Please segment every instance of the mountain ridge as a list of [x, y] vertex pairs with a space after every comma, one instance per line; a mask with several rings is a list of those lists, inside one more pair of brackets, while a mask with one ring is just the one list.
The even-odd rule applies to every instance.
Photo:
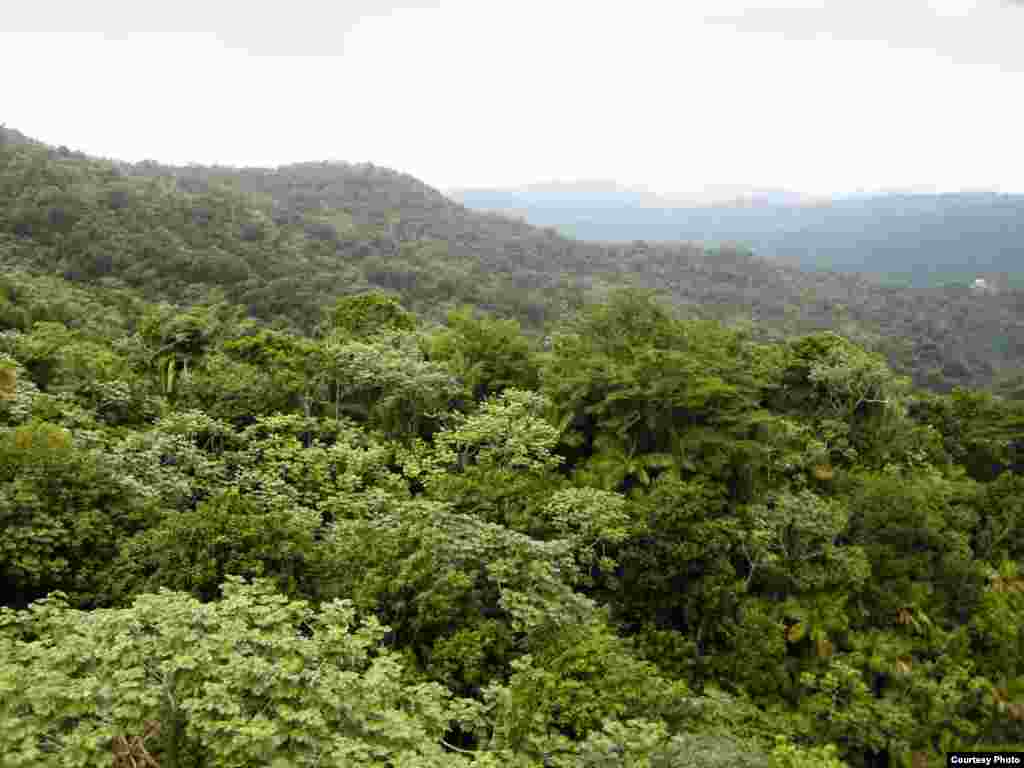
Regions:
[[160, 299], [187, 303], [217, 290], [255, 316], [312, 330], [322, 309], [340, 296], [381, 288], [399, 295], [407, 306], [440, 323], [453, 307], [464, 303], [518, 321], [535, 334], [558, 318], [619, 285], [660, 290], [686, 313], [744, 325], [764, 337], [833, 328], [886, 355], [891, 365], [921, 385], [947, 390], [956, 385], [984, 386], [1024, 364], [1024, 296], [1018, 291], [976, 292], [969, 285], [912, 290], [880, 285], [861, 274], [801, 270], [733, 246], [706, 248], [694, 244], [639, 241], [624, 243], [583, 242], [498, 215], [473, 211], [412, 176], [368, 163], [308, 162], [263, 169], [164, 165], [151, 161], [132, 165], [92, 159], [62, 147], [8, 142], [0, 169], [0, 248], [10, 259], [81, 281], [116, 280]]

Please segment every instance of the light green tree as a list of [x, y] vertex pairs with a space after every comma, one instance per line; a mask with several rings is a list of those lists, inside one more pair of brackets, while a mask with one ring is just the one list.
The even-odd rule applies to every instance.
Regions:
[[386, 630], [371, 616], [359, 623], [350, 602], [327, 602], [317, 610], [278, 595], [267, 583], [228, 578], [222, 599], [205, 605], [184, 594], [166, 591], [138, 598], [130, 608], [85, 613], [69, 609], [57, 594], [21, 613], [0, 609], [0, 753], [10, 768], [28, 768], [44, 764], [88, 768], [109, 760], [112, 750], [130, 745], [147, 731], [151, 737], [143, 746], [165, 768], [201, 765], [236, 766], [408, 765], [426, 768], [471, 765], [470, 759], [444, 747], [444, 736], [455, 719], [472, 719], [478, 708], [470, 702], [454, 700], [440, 685], [405, 683], [399, 658], [380, 644]]

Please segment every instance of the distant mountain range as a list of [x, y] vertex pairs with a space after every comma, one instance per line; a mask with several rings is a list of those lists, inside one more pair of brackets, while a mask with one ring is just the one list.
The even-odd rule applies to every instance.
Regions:
[[710, 185], [683, 195], [670, 196], [657, 193], [640, 186], [626, 186], [610, 180], [584, 180], [580, 181], [551, 181], [510, 188], [455, 188], [444, 191], [449, 197], [469, 207], [478, 209], [514, 211], [520, 207], [576, 208], [590, 206], [603, 209], [610, 207], [647, 208], [682, 208], [721, 204], [767, 203], [772, 204], [801, 204], [818, 199], [794, 191], [778, 188], [764, 188], [732, 184]]
[[888, 283], [925, 287], [971, 283], [979, 275], [1024, 287], [1024, 196], [985, 192], [935, 193], [909, 192], [858, 194], [817, 200], [786, 190], [718, 186], [705, 189], [706, 203], [675, 202], [606, 182], [583, 184], [544, 184], [517, 189], [449, 190], [449, 196], [471, 209], [502, 213], [580, 240], [612, 242], [653, 241], [685, 241], [713, 247], [725, 244], [742, 247], [759, 256], [806, 269], [864, 273]]

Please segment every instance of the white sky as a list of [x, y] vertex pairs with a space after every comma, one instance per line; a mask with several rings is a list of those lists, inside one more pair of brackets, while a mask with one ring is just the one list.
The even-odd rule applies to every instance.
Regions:
[[149, 158], [171, 163], [273, 165], [304, 160], [367, 161], [405, 171], [439, 188], [526, 184], [539, 181], [608, 178], [679, 196], [717, 183], [784, 187], [811, 194], [908, 187], [979, 188], [1024, 192], [1024, 4], [1000, 0], [635, 0], [624, 2], [561, 0], [290, 0], [177, 0], [171, 4], [142, 0], [52, 0], [4, 5], [0, 27], [0, 122], [49, 143], [131, 161]]

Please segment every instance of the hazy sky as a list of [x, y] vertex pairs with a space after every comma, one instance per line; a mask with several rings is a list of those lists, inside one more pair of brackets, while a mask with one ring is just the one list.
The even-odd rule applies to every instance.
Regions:
[[0, 122], [50, 143], [125, 160], [263, 165], [309, 160], [369, 161], [410, 173], [437, 187], [509, 185], [557, 179], [609, 178], [678, 196], [714, 183], [785, 187], [813, 194], [896, 187], [983, 188], [1024, 191], [1024, 4], [1001, 0], [669, 0], [616, 2], [564, 0], [354, 0], [228, 1], [53, 0], [5, 5], [0, 20]]

